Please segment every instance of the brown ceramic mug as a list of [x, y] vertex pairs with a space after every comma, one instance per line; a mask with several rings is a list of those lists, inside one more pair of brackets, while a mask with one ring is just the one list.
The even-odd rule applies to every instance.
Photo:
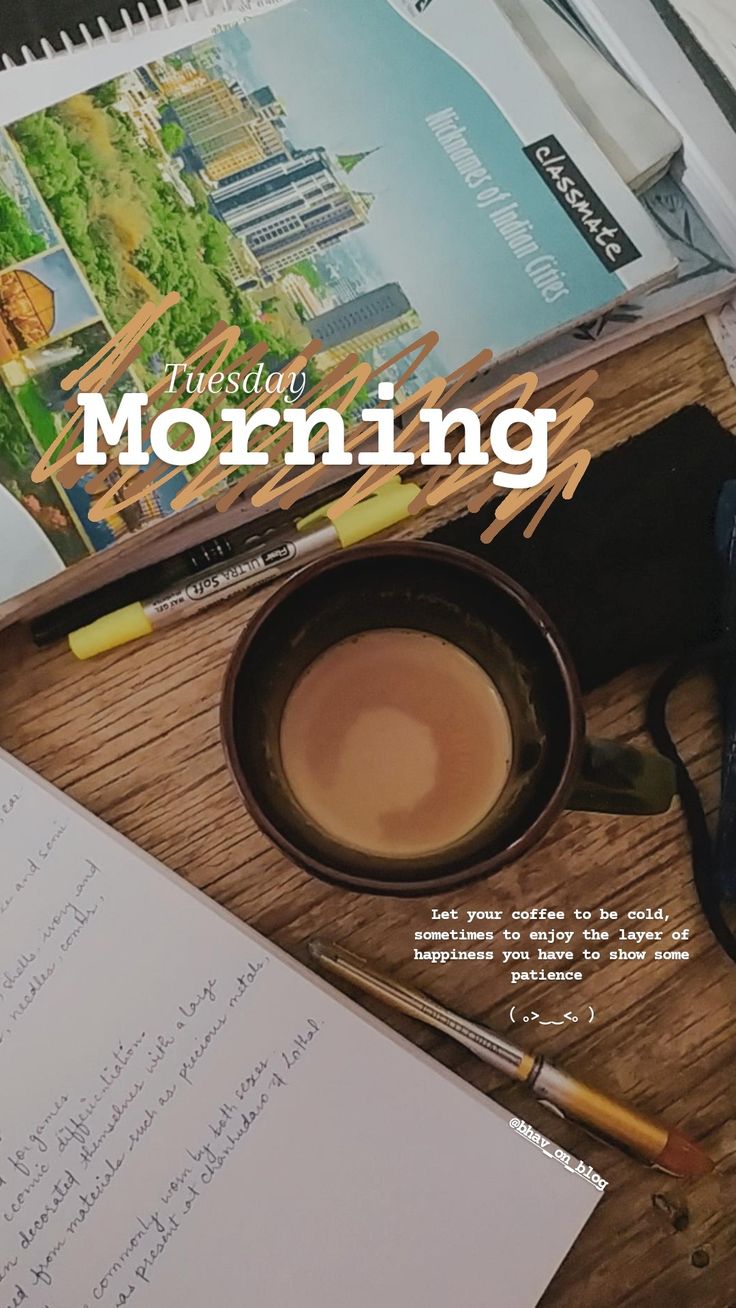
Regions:
[[[259, 826], [289, 858], [315, 876], [348, 889], [395, 895], [418, 895], [449, 890], [492, 874], [536, 844], [563, 809], [642, 815], [667, 811], [675, 792], [673, 766], [662, 756], [615, 743], [587, 740], [581, 694], [571, 657], [543, 609], [513, 579], [467, 553], [426, 542], [402, 542], [364, 546], [310, 565], [281, 587], [252, 620], [234, 650], [226, 676], [221, 713], [222, 738], [232, 774], [249, 809]], [[501, 796], [483, 820], [454, 845], [432, 854], [409, 859], [376, 857], [340, 843], [313, 823], [290, 792], [280, 758], [280, 722], [285, 703], [298, 678], [319, 655], [338, 642], [366, 631], [394, 627], [434, 633], [467, 653], [483, 667], [501, 693], [511, 720], [514, 745], [511, 771]]]

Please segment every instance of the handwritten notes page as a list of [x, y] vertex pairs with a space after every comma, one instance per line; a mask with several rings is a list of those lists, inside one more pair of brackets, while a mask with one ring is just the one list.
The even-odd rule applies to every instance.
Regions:
[[509, 1129], [509, 1116], [350, 1004], [25, 769], [0, 753], [0, 1308], [203, 1308], [287, 1308], [373, 1308], [377, 1305], [532, 1308], [596, 1203], [598, 1192]]

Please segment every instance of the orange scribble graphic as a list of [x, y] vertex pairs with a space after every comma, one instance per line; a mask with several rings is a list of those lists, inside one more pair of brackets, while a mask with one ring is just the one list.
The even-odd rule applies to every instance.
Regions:
[[[267, 347], [261, 342], [239, 355], [240, 329], [219, 321], [175, 370], [171, 380], [166, 376], [147, 393], [142, 438], [145, 466], [128, 466], [123, 458], [126, 445], [122, 441], [85, 485], [94, 500], [89, 517], [100, 522], [136, 504], [182, 471], [156, 455], [149, 441], [155, 419], [175, 409], [203, 414], [211, 429], [210, 453], [171, 502], [178, 511], [219, 490], [216, 507], [223, 510], [248, 493], [254, 506], [292, 507], [312, 490], [322, 464], [295, 467], [282, 460], [294, 434], [287, 419], [267, 429], [250, 451], [278, 464], [273, 470], [228, 468], [219, 461], [223, 448], [234, 438], [232, 425], [220, 418], [223, 394], [209, 392], [210, 381], [230, 369], [250, 369], [262, 363]], [[432, 467], [410, 512], [415, 514], [461, 492], [467, 494], [469, 511], [479, 514], [492, 500], [496, 502], [494, 517], [481, 534], [486, 543], [522, 512], [541, 500], [524, 533], [531, 535], [556, 497], [572, 498], [592, 458], [585, 448], [562, 453], [594, 406], [588, 392], [598, 375], [591, 369], [548, 399], [546, 412], [552, 410], [545, 471], [538, 484], [500, 495], [494, 477], [503, 466], [490, 442], [491, 424], [506, 409], [530, 411], [540, 385], [536, 374], [528, 371], [503, 381], [454, 412], [478, 416], [481, 425], [483, 466], [462, 466], [463, 431], [458, 423], [447, 428], [446, 436], [449, 459], [445, 467]], [[156, 303], [148, 302], [95, 355], [63, 378], [62, 388], [71, 393], [64, 407], [70, 417], [33, 470], [32, 479], [39, 484], [53, 475], [68, 489], [85, 474], [79, 460], [84, 414], [78, 401], [79, 393], [106, 395], [139, 358], [141, 338], [181, 297], [173, 291]], [[353, 456], [373, 449], [379, 436], [379, 410], [392, 411], [396, 426], [392, 449], [408, 464], [420, 464], [430, 445], [426, 410], [444, 410], [475, 382], [474, 391], [492, 359], [492, 351], [484, 349], [447, 376], [438, 375], [392, 405], [379, 401], [370, 421], [357, 421], [344, 436], [344, 452]], [[400, 370], [392, 385], [398, 391], [438, 345], [438, 334], [429, 331], [376, 368], [353, 353], [317, 380], [300, 400], [307, 416], [328, 407], [340, 415], [349, 414], [361, 394], [383, 375]], [[397, 474], [396, 466], [371, 464], [328, 511], [333, 520], [369, 496]], [[321, 345], [313, 340], [279, 370], [284, 377], [300, 375]], [[274, 403], [274, 392], [257, 391], [239, 406], [249, 420]], [[523, 424], [509, 430], [517, 440], [513, 462], [522, 462], [525, 449]], [[324, 426], [314, 425], [308, 447], [315, 452], [324, 444]], [[186, 389], [185, 378], [198, 367], [202, 385], [195, 394]], [[172, 449], [184, 448], [187, 433], [169, 438]]]

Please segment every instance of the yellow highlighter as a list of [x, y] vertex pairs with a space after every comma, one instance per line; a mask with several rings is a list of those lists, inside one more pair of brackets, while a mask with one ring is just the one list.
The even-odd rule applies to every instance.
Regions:
[[68, 638], [70, 648], [77, 658], [84, 660], [152, 634], [156, 630], [176, 622], [232, 596], [267, 584], [277, 577], [293, 571], [338, 549], [357, 544], [405, 520], [410, 514], [410, 507], [420, 492], [420, 487], [395, 478], [333, 522], [328, 517], [329, 504], [298, 521], [290, 534], [276, 537], [225, 563], [217, 565], [147, 600], [133, 603], [72, 632]]

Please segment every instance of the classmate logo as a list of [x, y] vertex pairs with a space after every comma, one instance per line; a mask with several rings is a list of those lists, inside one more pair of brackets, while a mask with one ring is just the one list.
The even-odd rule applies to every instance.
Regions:
[[429, 7], [433, 0], [415, 0], [415, 9], [420, 13], [425, 11]]
[[609, 271], [616, 272], [641, 257], [641, 253], [602, 201], [555, 136], [551, 135], [524, 148], [524, 152], [555, 197], [564, 208], [600, 261]]

